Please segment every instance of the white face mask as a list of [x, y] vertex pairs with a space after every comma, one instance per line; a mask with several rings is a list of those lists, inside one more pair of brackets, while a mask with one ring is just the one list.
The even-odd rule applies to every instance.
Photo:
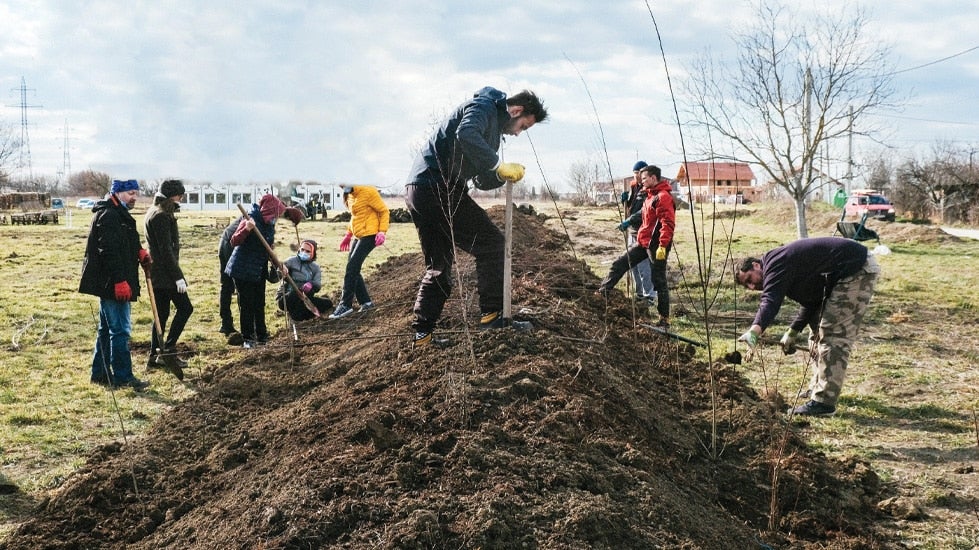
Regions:
[[310, 254], [304, 251], [300, 251], [298, 254], [298, 258], [302, 261], [309, 261], [311, 257]]

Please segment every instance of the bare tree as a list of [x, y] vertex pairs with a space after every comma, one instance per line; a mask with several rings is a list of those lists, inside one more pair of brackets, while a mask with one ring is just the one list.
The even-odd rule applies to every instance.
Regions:
[[15, 135], [10, 125], [0, 122], [0, 187], [10, 184], [10, 178], [9, 167], [14, 157], [19, 151], [20, 145], [20, 141]]
[[934, 215], [943, 223], [967, 221], [974, 221], [979, 203], [979, 172], [973, 164], [976, 151], [975, 147], [965, 149], [957, 148], [945, 143], [939, 143], [934, 146], [931, 158], [923, 161], [912, 159], [907, 161], [898, 169], [893, 200], [897, 206], [907, 210], [918, 220]]
[[72, 174], [69, 180], [68, 187], [71, 193], [76, 196], [91, 195], [100, 197], [104, 195], [110, 190], [111, 178], [107, 173], [85, 170]]
[[799, 17], [786, 6], [764, 0], [756, 6], [756, 22], [744, 27], [752, 30], [735, 37], [737, 63], [714, 63], [708, 54], [697, 62], [687, 83], [693, 124], [705, 133], [703, 143], [724, 143], [728, 151], [718, 151], [711, 144], [701, 153], [712, 159], [753, 163], [795, 200], [798, 237], [807, 237], [805, 204], [808, 196], [823, 184], [817, 167], [830, 142], [845, 136], [874, 134], [873, 127], [860, 133], [854, 123], [875, 110], [886, 108], [893, 94], [888, 52], [877, 36], [867, 36], [865, 15], [857, 8], [851, 12], [836, 10], [826, 15]]
[[577, 205], [583, 205], [593, 202], [592, 192], [594, 188], [595, 183], [600, 180], [602, 172], [602, 166], [596, 162], [590, 160], [572, 161], [568, 173], [568, 177], [572, 190], [571, 203]]

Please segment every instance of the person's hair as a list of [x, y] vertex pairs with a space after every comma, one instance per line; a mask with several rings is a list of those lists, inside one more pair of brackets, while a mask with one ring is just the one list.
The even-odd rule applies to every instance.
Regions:
[[653, 175], [658, 179], [661, 178], [661, 170], [658, 166], [652, 165], [648, 165], [640, 170], [640, 173], [645, 172], [649, 173]]
[[529, 90], [524, 90], [516, 94], [507, 98], [506, 102], [508, 106], [519, 106], [523, 107], [523, 115], [534, 115], [536, 123], [544, 122], [547, 118], [548, 114], [546, 109], [539, 97], [533, 92]]
[[734, 275], [734, 280], [735, 284], [740, 285], [742, 284], [739, 278], [741, 274], [751, 271], [755, 262], [761, 264], [761, 260], [757, 258], [748, 256], [744, 258], [735, 264]]

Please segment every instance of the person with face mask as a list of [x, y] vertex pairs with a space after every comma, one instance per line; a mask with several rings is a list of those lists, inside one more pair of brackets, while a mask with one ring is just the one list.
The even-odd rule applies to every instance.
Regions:
[[[283, 264], [292, 280], [299, 289], [319, 311], [327, 311], [334, 306], [329, 298], [314, 296], [321, 288], [321, 268], [315, 261], [317, 246], [316, 240], [306, 239], [301, 241], [297, 254], [285, 260]], [[276, 299], [279, 309], [287, 312], [293, 321], [305, 321], [315, 317], [303, 302], [302, 297], [297, 294], [295, 288], [287, 281], [283, 281], [278, 291]]]
[[103, 200], [96, 203], [88, 237], [78, 292], [99, 297], [100, 301], [97, 335], [91, 368], [91, 383], [110, 387], [129, 387], [138, 392], [147, 388], [150, 383], [136, 378], [132, 371], [132, 360], [129, 347], [131, 328], [131, 302], [138, 300], [140, 290], [138, 265], [148, 269], [152, 262], [150, 254], [141, 244], [136, 221], [130, 212], [136, 202], [140, 186], [136, 180], [113, 180], [110, 191]]
[[241, 221], [230, 239], [230, 244], [234, 247], [224, 272], [232, 278], [238, 293], [240, 332], [246, 348], [250, 348], [267, 343], [269, 336], [265, 318], [265, 302], [266, 282], [270, 277], [269, 263], [270, 259], [268, 252], [258, 236], [252, 233], [259, 232], [270, 246], [274, 243], [276, 220], [286, 212], [286, 206], [279, 198], [271, 194], [265, 194], [257, 204], [253, 204], [248, 218]]

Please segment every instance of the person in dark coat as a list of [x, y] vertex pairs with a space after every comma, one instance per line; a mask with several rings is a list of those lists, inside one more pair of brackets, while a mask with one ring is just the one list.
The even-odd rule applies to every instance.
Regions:
[[[149, 365], [165, 366], [165, 360], [156, 353], [175, 354], [173, 359], [180, 368], [187, 367], [186, 361], [176, 355], [176, 345], [194, 309], [187, 292], [188, 284], [179, 263], [180, 244], [179, 233], [175, 213], [179, 211], [185, 189], [181, 180], [167, 180], [162, 183], [159, 191], [154, 198], [154, 204], [146, 213], [144, 220], [145, 233], [149, 250], [154, 261], [150, 270], [158, 316], [161, 330], [167, 336], [161, 343], [155, 329], [152, 334], [152, 346]], [[166, 333], [171, 303], [175, 306], [176, 311], [168, 335]]]
[[801, 393], [811, 398], [805, 403], [789, 410], [790, 414], [806, 416], [830, 416], [834, 414], [847, 372], [849, 356], [875, 288], [881, 267], [864, 245], [854, 240], [835, 237], [817, 237], [800, 239], [768, 251], [760, 257], [747, 257], [738, 264], [735, 274], [736, 283], [748, 289], [761, 292], [760, 304], [750, 327], [739, 339], [753, 349], [766, 329], [771, 326], [786, 297], [802, 306], [779, 342], [786, 355], [796, 351], [796, 336], [808, 326], [810, 330], [809, 351], [815, 362], [808, 392]]
[[[227, 341], [229, 345], [242, 345], [245, 341], [235, 327], [231, 309], [232, 298], [236, 290], [234, 280], [230, 275], [225, 272], [228, 263], [235, 248], [231, 243], [231, 239], [237, 230], [243, 218], [239, 217], [229, 224], [222, 233], [219, 243], [218, 251], [220, 280], [219, 311], [221, 322], [220, 332], [228, 337]], [[292, 207], [287, 207], [284, 214], [294, 225], [298, 225], [304, 217], [299, 209]]]
[[241, 221], [229, 241], [234, 247], [224, 272], [232, 277], [238, 293], [240, 331], [247, 349], [267, 342], [269, 338], [265, 317], [265, 302], [266, 282], [270, 277], [269, 263], [270, 259], [268, 252], [258, 236], [253, 232], [259, 232], [270, 246], [274, 243], [275, 227], [276, 220], [285, 213], [286, 207], [280, 199], [270, 194], [266, 194], [253, 206], [248, 218]]
[[[503, 328], [503, 269], [505, 249], [504, 235], [487, 214], [468, 194], [468, 181], [483, 190], [498, 188], [506, 182], [518, 182], [524, 177], [524, 167], [520, 164], [503, 162], [498, 152], [503, 134], [515, 136], [547, 118], [547, 112], [539, 98], [532, 92], [525, 90], [508, 98], [504, 92], [485, 86], [445, 119], [416, 158], [406, 187], [406, 204], [418, 234], [426, 266], [413, 309], [414, 348], [433, 344], [432, 334], [453, 286], [452, 273], [456, 247], [474, 256], [481, 314], [480, 329]], [[529, 322], [513, 322], [513, 329], [530, 330]]]
[[93, 216], [87, 241], [79, 288], [80, 293], [96, 296], [100, 299], [99, 321], [91, 368], [91, 383], [114, 387], [130, 387], [137, 391], [143, 391], [150, 384], [135, 377], [132, 371], [132, 360], [129, 346], [131, 330], [131, 303], [139, 298], [139, 265], [148, 268], [152, 262], [150, 253], [142, 247], [135, 220], [129, 210], [135, 205], [139, 188], [137, 180], [114, 180], [109, 194], [93, 207]]

